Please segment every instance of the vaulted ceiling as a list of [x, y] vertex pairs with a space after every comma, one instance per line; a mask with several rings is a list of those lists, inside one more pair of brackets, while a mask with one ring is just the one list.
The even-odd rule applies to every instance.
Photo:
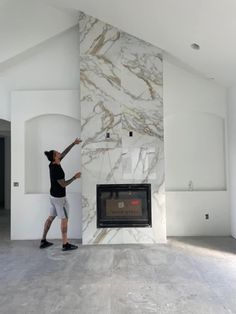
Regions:
[[[230, 86], [236, 84], [236, 0], [230, 0], [40, 0], [0, 0], [0, 67], [4, 56], [10, 56], [9, 51], [14, 49], [14, 44], [9, 50], [10, 42], [18, 42], [24, 35], [31, 43], [40, 33], [48, 34], [48, 38], [53, 34], [72, 26], [76, 23], [76, 11], [80, 10], [131, 34], [149, 42], [161, 48], [167, 56], [183, 66], [204, 76], [209, 79], [213, 79], [225, 86]], [[200, 46], [200, 50], [195, 50], [190, 47], [194, 42]]]

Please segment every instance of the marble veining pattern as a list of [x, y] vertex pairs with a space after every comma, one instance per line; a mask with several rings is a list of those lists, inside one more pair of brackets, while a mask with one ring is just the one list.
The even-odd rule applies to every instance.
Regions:
[[[82, 160], [83, 184], [82, 188], [83, 204], [83, 234], [82, 239], [84, 244], [129, 243], [150, 243], [165, 242], [166, 238], [165, 225], [164, 161], [163, 100], [163, 84], [162, 55], [160, 49], [81, 12], [79, 17], [80, 37], [80, 49], [81, 109], [82, 130], [81, 135], [83, 140], [82, 149]], [[116, 228], [96, 229], [96, 185], [112, 183], [141, 183], [144, 182], [152, 183], [152, 228]], [[133, 131], [133, 137], [129, 136], [129, 131]]]

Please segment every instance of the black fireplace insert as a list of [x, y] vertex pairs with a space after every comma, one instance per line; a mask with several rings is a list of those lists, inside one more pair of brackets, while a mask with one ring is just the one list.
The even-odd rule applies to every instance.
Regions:
[[97, 228], [118, 227], [151, 227], [151, 184], [105, 184], [103, 185], [97, 185]]

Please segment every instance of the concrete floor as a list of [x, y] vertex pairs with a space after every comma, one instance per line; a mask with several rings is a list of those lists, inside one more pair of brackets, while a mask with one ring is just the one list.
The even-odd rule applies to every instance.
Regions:
[[78, 250], [70, 252], [62, 252], [60, 241], [55, 241], [53, 246], [44, 250], [38, 249], [38, 241], [9, 241], [7, 228], [2, 228], [5, 222], [7, 226], [7, 217], [0, 217], [1, 242], [0, 247], [0, 314], [23, 314], [33, 313], [42, 314], [56, 313], [71, 314], [75, 313], [84, 314], [133, 314], [156, 313], [161, 314], [172, 313], [179, 314], [183, 313], [210, 314], [236, 313], [236, 240], [227, 237], [170, 238], [167, 245], [122, 245], [84, 246], [80, 245]]

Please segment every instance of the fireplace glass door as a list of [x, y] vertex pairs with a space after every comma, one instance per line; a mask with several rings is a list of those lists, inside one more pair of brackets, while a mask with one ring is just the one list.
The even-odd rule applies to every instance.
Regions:
[[97, 185], [97, 228], [112, 227], [151, 227], [151, 184], [112, 184], [110, 185]]

